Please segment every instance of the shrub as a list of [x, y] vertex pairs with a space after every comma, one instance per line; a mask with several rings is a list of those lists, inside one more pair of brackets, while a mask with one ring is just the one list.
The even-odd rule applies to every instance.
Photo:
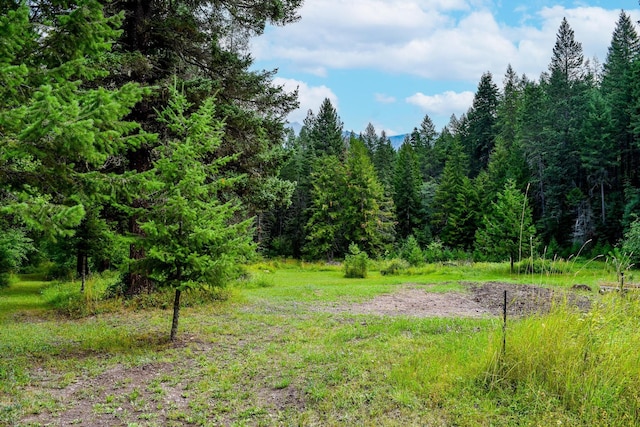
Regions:
[[629, 230], [625, 233], [623, 242], [622, 243], [622, 253], [628, 254], [631, 258], [631, 261], [637, 265], [640, 261], [640, 220], [637, 219], [631, 223]]
[[438, 240], [435, 240], [429, 243], [423, 254], [426, 262], [431, 263], [443, 261], [447, 259], [444, 248], [442, 242]]
[[413, 235], [410, 235], [405, 242], [402, 248], [401, 253], [401, 257], [405, 260], [412, 266], [418, 266], [424, 263], [424, 256], [422, 251], [417, 241]]
[[367, 278], [368, 258], [368, 254], [365, 252], [360, 250], [356, 244], [352, 243], [349, 247], [349, 254], [345, 258], [344, 266], [345, 270], [345, 277], [350, 278]]
[[387, 265], [380, 269], [381, 275], [395, 275], [404, 273], [410, 266], [408, 262], [402, 259], [395, 258], [388, 261]]
[[533, 260], [529, 259], [522, 260], [521, 262], [515, 264], [514, 270], [525, 274], [560, 274], [569, 273], [571, 270], [571, 264], [565, 260], [561, 258], [551, 260], [539, 258]]

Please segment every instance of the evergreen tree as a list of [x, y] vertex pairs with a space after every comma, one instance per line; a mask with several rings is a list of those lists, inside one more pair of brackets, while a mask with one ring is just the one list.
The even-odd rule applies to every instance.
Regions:
[[421, 228], [420, 205], [420, 187], [422, 182], [414, 150], [409, 140], [405, 140], [398, 151], [394, 179], [394, 194], [393, 198], [396, 211], [397, 227], [397, 231], [400, 238], [404, 239], [413, 234]]
[[342, 232], [343, 230], [341, 221], [344, 204], [344, 192], [348, 185], [347, 173], [339, 158], [333, 155], [317, 158], [311, 177], [312, 186], [311, 195], [311, 204], [309, 208], [308, 221], [306, 225], [306, 237], [307, 241], [304, 250], [311, 259], [319, 259], [323, 257], [329, 261], [333, 260], [345, 243]]
[[315, 117], [312, 125], [309, 130], [309, 136], [311, 143], [311, 148], [317, 158], [326, 155], [333, 155], [344, 160], [346, 149], [345, 140], [343, 136], [343, 125], [339, 118], [335, 109], [328, 98], [325, 98], [320, 107], [318, 113]]
[[601, 90], [611, 112], [612, 129], [611, 137], [616, 143], [616, 151], [620, 153], [619, 166], [621, 173], [620, 179], [616, 184], [616, 188], [620, 191], [625, 180], [638, 184], [638, 177], [637, 170], [640, 163], [640, 152], [635, 144], [631, 124], [634, 101], [632, 88], [637, 84], [632, 75], [634, 62], [638, 60], [638, 55], [640, 51], [640, 39], [629, 16], [622, 10], [619, 19], [616, 25], [603, 67], [604, 71], [601, 86]]
[[467, 115], [467, 133], [463, 140], [466, 141], [466, 150], [471, 162], [470, 167], [471, 176], [474, 177], [482, 170], [486, 168], [495, 143], [495, 130], [498, 102], [498, 87], [493, 83], [491, 73], [487, 72], [482, 75], [472, 106]]
[[[102, 57], [108, 54], [113, 40], [117, 37], [120, 17], [105, 18], [98, 1], [86, 0], [53, 16], [46, 32], [29, 20], [30, 10], [24, 5], [0, 17], [0, 29], [5, 47], [0, 52], [0, 73], [7, 78], [0, 102], [0, 128], [2, 132], [0, 179], [3, 189], [2, 202], [4, 211], [12, 213], [30, 227], [48, 232], [51, 236], [72, 234], [87, 210], [98, 221], [102, 204], [113, 201], [115, 194], [127, 191], [128, 176], [113, 177], [111, 163], [128, 150], [154, 138], [140, 130], [139, 125], [124, 119], [146, 92], [136, 84], [126, 84], [117, 89], [92, 88], [92, 83], [106, 72], [100, 66]], [[89, 239], [96, 237], [81, 233], [76, 239], [79, 259]]]
[[509, 64], [504, 79], [504, 89], [499, 101], [495, 126], [496, 136], [496, 144], [491, 154], [489, 163], [487, 167], [488, 176], [487, 181], [488, 185], [485, 199], [493, 201], [509, 179], [514, 180], [518, 188], [524, 187], [529, 179], [529, 172], [522, 146], [520, 116], [523, 104], [524, 89], [513, 68]]
[[393, 205], [391, 199], [385, 197], [383, 188], [376, 176], [374, 168], [364, 145], [360, 140], [352, 138], [350, 144], [346, 162], [347, 186], [344, 190], [345, 194], [343, 210], [341, 216], [346, 242], [357, 244], [359, 248], [373, 255], [381, 255], [393, 240], [394, 236]]
[[219, 191], [233, 184], [233, 179], [229, 180], [220, 174], [220, 168], [230, 158], [221, 158], [211, 161], [210, 156], [221, 142], [221, 123], [215, 119], [213, 99], [206, 100], [196, 112], [188, 114], [190, 106], [183, 95], [173, 91], [169, 105], [160, 116], [160, 120], [167, 125], [170, 134], [157, 149], [159, 157], [154, 163], [154, 167], [148, 174], [147, 195], [153, 202], [145, 213], [140, 227], [144, 233], [142, 244], [146, 252], [145, 258], [134, 265], [133, 269], [143, 271], [158, 283], [176, 290], [170, 339], [175, 340], [178, 326], [181, 294], [186, 288], [223, 285], [233, 270], [233, 263], [246, 259], [253, 251], [250, 221], [237, 222], [235, 215], [240, 206], [232, 202], [222, 203], [218, 198]]
[[480, 226], [476, 232], [475, 238], [476, 249], [495, 261], [502, 261], [509, 258], [512, 272], [515, 261], [532, 255], [531, 249], [534, 244], [536, 231], [533, 222], [531, 210], [527, 203], [525, 195], [516, 188], [514, 181], [510, 180], [505, 184], [504, 190], [499, 193], [488, 214], [484, 216]]
[[370, 122], [368, 124], [363, 135], [360, 136], [364, 144], [367, 149], [368, 154], [372, 159], [377, 147], [379, 138], [374, 127]]
[[373, 163], [379, 180], [383, 186], [387, 196], [391, 196], [393, 194], [394, 184], [394, 175], [396, 160], [396, 152], [391, 144], [391, 143], [384, 130], [383, 130], [377, 144], [373, 158]]
[[437, 169], [436, 164], [436, 159], [434, 155], [434, 146], [438, 135], [435, 129], [435, 125], [427, 113], [423, 119], [418, 130], [419, 140], [420, 143], [414, 147], [417, 157], [417, 159], [423, 181], [434, 177]]
[[[612, 129], [611, 110], [599, 91], [594, 89], [591, 93], [589, 103], [585, 106], [587, 110], [587, 116], [582, 128], [581, 160], [582, 166], [587, 174], [586, 178], [591, 191], [596, 190], [594, 199], [599, 199], [600, 215], [600, 226], [605, 226], [607, 222], [607, 213], [605, 192], [606, 187], [610, 187], [612, 175], [617, 162], [616, 140], [612, 138]], [[593, 230], [589, 229], [580, 232], [591, 238]]]
[[470, 180], [466, 174], [468, 160], [457, 137], [453, 142], [442, 176], [440, 184], [437, 189], [434, 198], [434, 212], [432, 222], [434, 230], [444, 244], [454, 248], [468, 249], [472, 246], [477, 225], [476, 211], [477, 207], [477, 195]]

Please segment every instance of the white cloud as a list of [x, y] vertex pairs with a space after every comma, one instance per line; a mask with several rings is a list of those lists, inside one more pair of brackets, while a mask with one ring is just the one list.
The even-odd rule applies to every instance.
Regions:
[[458, 93], [451, 91], [447, 91], [443, 93], [434, 95], [426, 95], [420, 92], [406, 98], [406, 102], [417, 106], [427, 113], [437, 115], [446, 115], [455, 114], [459, 117], [462, 113], [466, 113], [473, 103], [474, 93], [470, 91], [466, 91]]
[[298, 100], [300, 104], [299, 108], [291, 112], [288, 117], [289, 122], [295, 122], [302, 123], [307, 114], [308, 110], [312, 110], [316, 114], [324, 99], [328, 97], [333, 106], [338, 110], [338, 98], [332, 90], [326, 86], [322, 85], [318, 86], [310, 86], [305, 82], [299, 80], [276, 77], [272, 82], [277, 86], [282, 86], [286, 91], [291, 92], [298, 90]]
[[375, 93], [374, 96], [375, 100], [380, 103], [387, 104], [394, 103], [396, 102], [396, 98], [392, 96], [387, 95], [380, 93]]
[[[566, 16], [576, 35], [576, 40], [583, 44], [585, 58], [596, 56], [603, 62], [619, 12], [598, 7], [584, 7], [566, 8], [558, 6], [536, 10], [530, 5], [525, 9], [509, 6], [505, 1], [501, 7], [485, 0], [318, 0], [306, 2], [300, 12], [302, 18], [297, 24], [271, 29], [265, 35], [255, 40], [252, 51], [256, 59], [286, 60], [299, 70], [325, 77], [330, 69], [372, 68], [393, 73], [410, 74], [432, 79], [454, 79], [477, 82], [485, 70], [501, 77], [510, 63], [517, 72], [537, 78], [550, 62], [555, 36], [562, 18]], [[508, 25], [498, 20], [492, 11], [497, 7], [512, 8], [511, 13], [519, 14], [523, 20]], [[628, 11], [634, 20], [638, 18], [638, 12]]]

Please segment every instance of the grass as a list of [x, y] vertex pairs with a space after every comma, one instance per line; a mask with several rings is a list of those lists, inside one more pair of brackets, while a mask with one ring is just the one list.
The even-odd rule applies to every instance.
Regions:
[[[495, 281], [565, 287], [578, 283], [593, 285], [615, 280], [615, 275], [600, 263], [571, 263], [564, 274], [511, 275], [507, 264], [427, 265], [396, 276], [383, 276], [374, 264], [367, 279], [345, 279], [340, 266], [277, 261], [252, 265], [247, 278], [229, 291], [226, 300], [189, 304], [183, 311], [178, 344], [167, 342], [171, 311], [158, 300], [143, 309], [117, 301], [104, 303], [101, 297], [114, 277], [95, 277], [84, 296], [79, 294], [79, 283], [46, 283], [29, 276], [0, 292], [0, 425], [20, 425], [94, 423], [117, 425], [452, 425], [635, 425], [640, 419], [639, 333], [636, 326], [640, 305], [633, 297], [606, 296], [590, 313], [580, 313], [561, 307], [546, 316], [509, 322], [506, 354], [501, 355], [501, 323], [498, 318], [474, 319], [389, 317], [330, 313], [308, 308], [324, 304], [357, 302], [395, 291], [407, 282], [432, 292], [464, 291], [461, 282]], [[91, 309], [77, 319], [59, 313], [69, 306]]]

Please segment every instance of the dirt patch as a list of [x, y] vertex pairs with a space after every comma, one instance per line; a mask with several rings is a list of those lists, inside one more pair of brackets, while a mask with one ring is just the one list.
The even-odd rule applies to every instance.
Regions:
[[458, 292], [440, 293], [431, 293], [424, 289], [405, 287], [396, 292], [381, 295], [362, 303], [347, 305], [339, 305], [329, 308], [328, 311], [337, 313], [370, 314], [393, 316], [434, 317], [483, 317], [492, 314], [484, 307], [473, 299], [473, 295]]
[[396, 292], [382, 295], [362, 303], [329, 307], [325, 310], [337, 313], [370, 314], [393, 316], [431, 317], [469, 317], [473, 318], [497, 316], [502, 315], [504, 300], [504, 291], [507, 291], [507, 315], [512, 316], [521, 316], [548, 312], [553, 305], [565, 301], [569, 304], [585, 310], [590, 307], [590, 300], [588, 296], [568, 291], [558, 291], [532, 285], [520, 285], [497, 282], [488, 282], [483, 284], [469, 283], [462, 284], [467, 288], [467, 292], [431, 293], [428, 289], [409, 286], [404, 287]]

